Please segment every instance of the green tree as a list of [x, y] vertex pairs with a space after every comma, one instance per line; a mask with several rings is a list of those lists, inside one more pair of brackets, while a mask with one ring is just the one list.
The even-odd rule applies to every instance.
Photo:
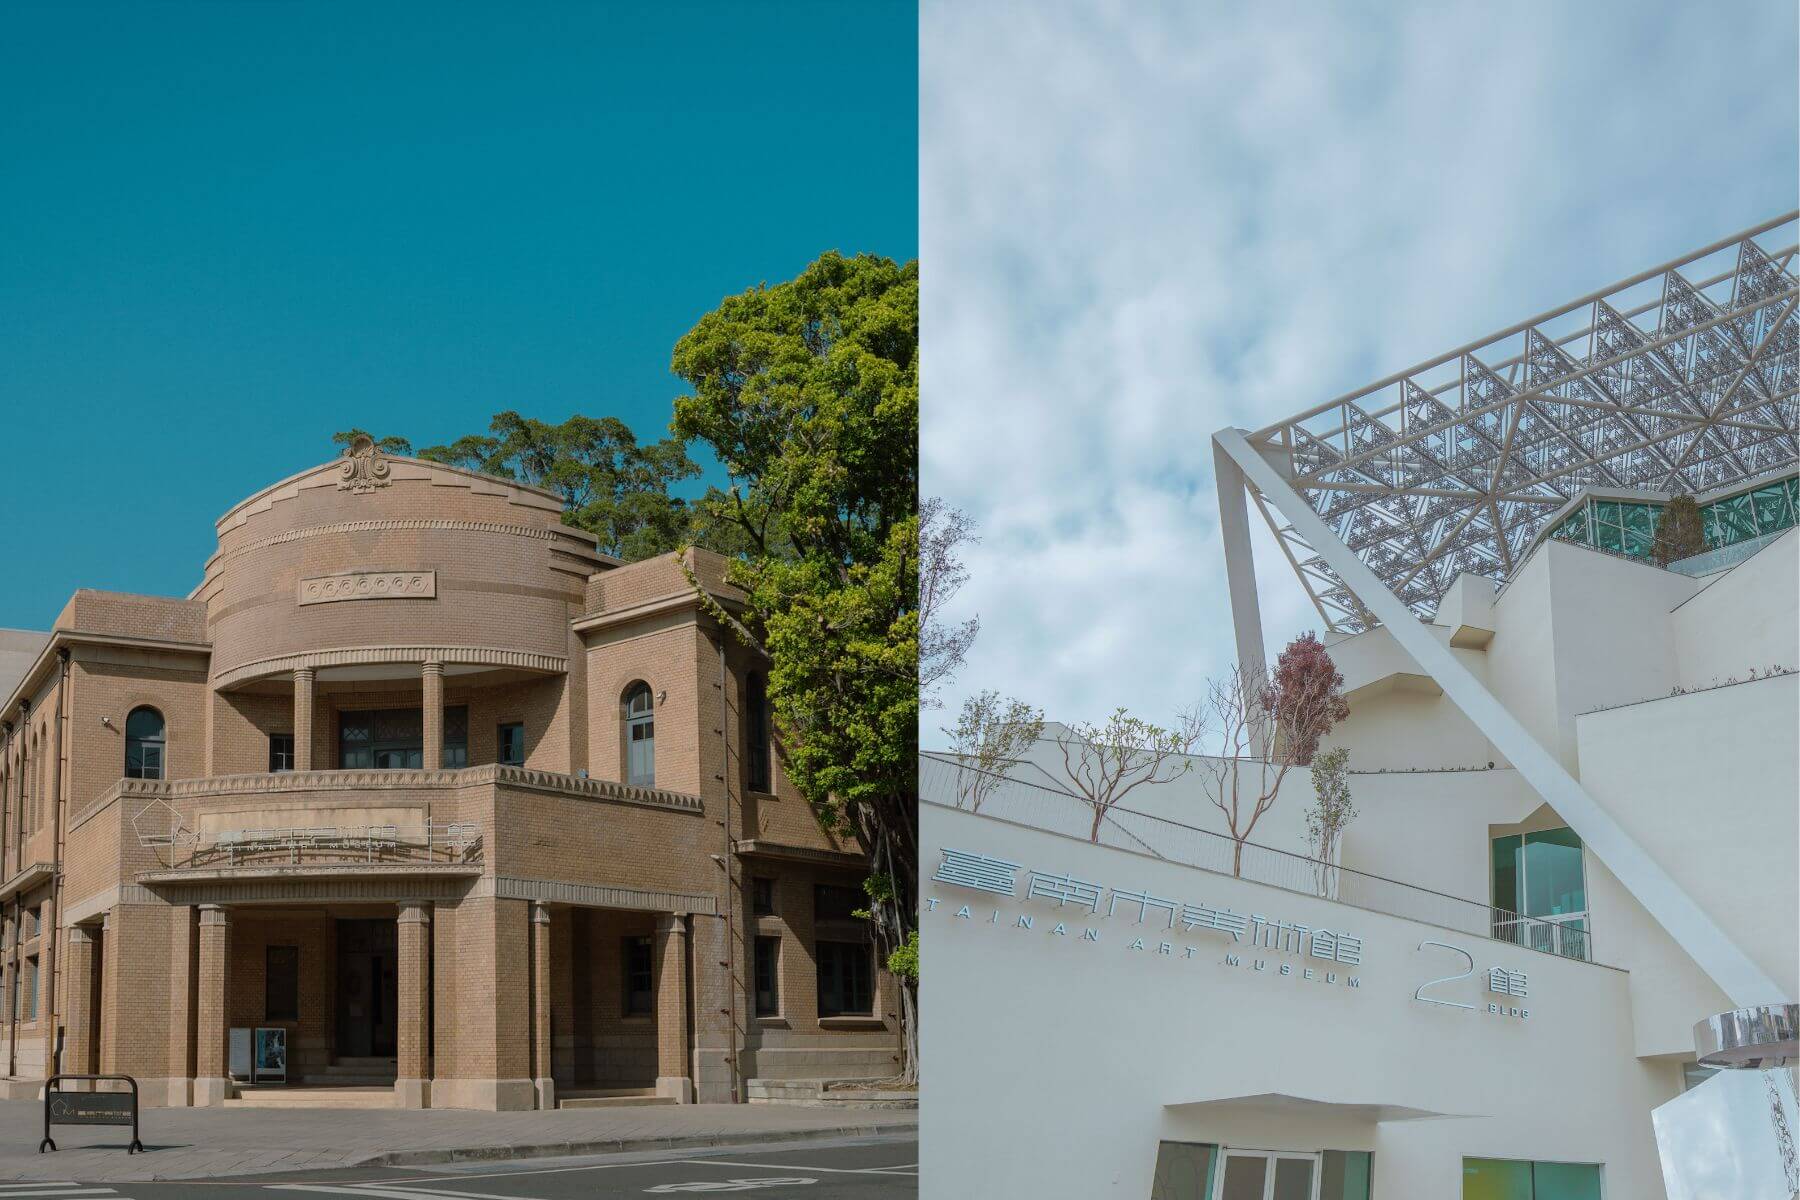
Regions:
[[369, 437], [376, 448], [384, 454], [407, 457], [413, 455], [413, 447], [408, 439], [396, 436], [390, 436], [377, 439], [366, 431], [359, 428], [353, 428], [335, 433], [332, 438], [334, 444], [348, 449], [358, 437]]
[[1650, 556], [1657, 565], [1667, 567], [1669, 563], [1699, 554], [1706, 550], [1702, 512], [1693, 496], [1683, 493], [1674, 496], [1664, 508], [1657, 523]]
[[448, 444], [424, 447], [418, 457], [553, 490], [564, 498], [563, 522], [597, 534], [600, 551], [631, 562], [670, 551], [698, 539], [692, 525], [694, 515], [684, 500], [669, 493], [672, 485], [700, 474], [681, 441], [672, 438], [641, 445], [629, 427], [616, 418], [575, 415], [556, 425], [508, 411], [494, 415], [488, 434], [467, 434]]
[[730, 488], [709, 493], [700, 505], [705, 519], [737, 540], [729, 577], [749, 598], [741, 622], [713, 605], [711, 611], [743, 641], [769, 654], [768, 700], [787, 750], [787, 774], [826, 825], [852, 835], [871, 858], [871, 921], [877, 948], [902, 987], [903, 1077], [917, 1079], [917, 723], [919, 708], [919, 542], [917, 488], [917, 263], [833, 253], [823, 255], [794, 280], [728, 297], [677, 343], [671, 367], [693, 390], [676, 401], [672, 430], [678, 438], [708, 443], [728, 471]]

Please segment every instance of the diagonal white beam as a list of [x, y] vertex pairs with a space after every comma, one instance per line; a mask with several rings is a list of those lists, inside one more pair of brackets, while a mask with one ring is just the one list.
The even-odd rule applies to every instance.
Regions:
[[[1791, 1001], [1779, 987], [1611, 816], [1454, 654], [1427, 631], [1415, 615], [1344, 545], [1271, 464], [1252, 448], [1243, 431], [1228, 428], [1214, 435], [1215, 463], [1224, 489], [1223, 462], [1227, 457], [1336, 573], [1341, 581], [1389, 631], [1396, 641], [1494, 745], [1696, 963], [1739, 1006]], [[1253, 565], [1246, 561], [1237, 570], [1253, 579]]]

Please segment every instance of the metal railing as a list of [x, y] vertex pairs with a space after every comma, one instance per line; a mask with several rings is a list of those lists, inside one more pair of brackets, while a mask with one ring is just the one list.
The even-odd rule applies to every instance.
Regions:
[[370, 825], [227, 829], [192, 832], [174, 821], [166, 832], [139, 831], [139, 843], [157, 854], [159, 861], [172, 868], [231, 867], [285, 863], [292, 866], [343, 863], [380, 863], [403, 862], [431, 865], [459, 865], [482, 861], [482, 836], [479, 823], [472, 822], [431, 823], [414, 827]]
[[1079, 795], [970, 766], [949, 754], [921, 753], [919, 767], [920, 802], [975, 812], [982, 816], [1147, 855], [1175, 863], [1463, 932], [1581, 961], [1594, 961], [1590, 934], [1571, 922], [1580, 918], [1543, 919], [1522, 914], [1255, 843], [1238, 844], [1228, 836], [1124, 807], [1111, 807], [1096, 823], [1094, 806]]

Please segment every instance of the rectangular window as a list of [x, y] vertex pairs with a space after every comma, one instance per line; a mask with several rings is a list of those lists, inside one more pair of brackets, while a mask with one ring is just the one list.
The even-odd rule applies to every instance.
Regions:
[[753, 914], [759, 916], [775, 915], [774, 897], [774, 879], [766, 877], [752, 877], [752, 904]]
[[654, 1010], [652, 938], [639, 936], [624, 938], [623, 943], [623, 1011], [626, 1016], [650, 1016]]
[[755, 939], [754, 960], [755, 1014], [759, 1017], [771, 1017], [780, 1014], [778, 973], [781, 938], [774, 936], [760, 936]]
[[1464, 1158], [1462, 1200], [1601, 1200], [1601, 1171], [1598, 1165]]
[[1494, 929], [1495, 937], [1541, 951], [1584, 959], [1590, 958], [1582, 843], [1571, 829], [1559, 828], [1497, 838], [1492, 841]]
[[265, 947], [265, 1020], [298, 1020], [299, 948], [295, 946], [270, 945]]
[[497, 762], [502, 765], [522, 766], [525, 762], [525, 746], [524, 725], [520, 723], [506, 723], [498, 726], [497, 737]]
[[1159, 1144], [1150, 1200], [1212, 1200], [1217, 1157], [1217, 1146], [1210, 1144], [1164, 1141]]
[[818, 1007], [820, 1017], [872, 1015], [873, 975], [871, 945], [865, 942], [840, 942], [818, 941], [816, 945], [818, 980]]
[[295, 739], [293, 734], [272, 734], [269, 738], [269, 772], [293, 771], [294, 767], [295, 749]]
[[25, 937], [29, 939], [38, 936], [40, 925], [39, 909], [34, 908], [26, 911], [25, 921], [26, 919]]
[[[341, 769], [421, 769], [424, 765], [423, 711], [418, 708], [343, 712], [339, 719], [339, 764]], [[444, 768], [459, 768], [468, 766], [468, 707], [463, 705], [444, 708], [442, 762]]]
[[36, 1019], [38, 999], [38, 959], [34, 956], [25, 960], [25, 987], [26, 1005], [23, 1019], [30, 1022]]
[[856, 920], [856, 911], [866, 909], [867, 897], [857, 888], [835, 885], [818, 884], [814, 888], [816, 920]]
[[1325, 1150], [1321, 1154], [1320, 1170], [1321, 1180], [1319, 1200], [1371, 1200], [1372, 1156], [1370, 1152]]
[[765, 677], [759, 672], [750, 674], [746, 681], [746, 707], [747, 723], [746, 740], [747, 786], [751, 791], [768, 792], [771, 786], [770, 769], [770, 739]]

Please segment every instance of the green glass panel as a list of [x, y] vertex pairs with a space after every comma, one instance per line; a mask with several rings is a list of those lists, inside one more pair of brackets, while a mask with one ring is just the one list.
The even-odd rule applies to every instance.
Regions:
[[1648, 558], [1653, 542], [1653, 535], [1627, 530], [1624, 536], [1623, 544], [1625, 553], [1634, 557]]
[[1653, 535], [1656, 515], [1660, 511], [1651, 506], [1635, 504], [1621, 504], [1623, 519], [1622, 523], [1627, 533], [1637, 533], [1647, 536]]
[[1585, 542], [1588, 538], [1587, 518], [1585, 508], [1574, 510], [1566, 520], [1564, 524], [1567, 537], [1572, 540]]
[[1525, 915], [1545, 917], [1586, 911], [1581, 842], [1572, 830], [1564, 828], [1530, 833], [1524, 837]]
[[1597, 536], [1593, 544], [1603, 549], [1618, 553], [1623, 552], [1623, 537], [1622, 532], [1618, 526], [1609, 524], [1602, 524], [1597, 527]]
[[1788, 479], [1785, 484], [1791, 511], [1800, 512], [1800, 475]]
[[1371, 1156], [1369, 1152], [1327, 1151], [1321, 1154], [1321, 1188], [1318, 1200], [1371, 1200]]
[[1518, 882], [1521, 845], [1521, 838], [1516, 834], [1493, 839], [1492, 848], [1493, 874], [1493, 906], [1511, 912], [1519, 912]]
[[1793, 524], [1785, 487], [1780, 483], [1752, 492], [1752, 502], [1754, 506], [1758, 532], [1764, 534], [1784, 529]]
[[1584, 1164], [1536, 1163], [1533, 1168], [1534, 1186], [1533, 1200], [1601, 1200], [1601, 1173], [1598, 1165]]
[[1500, 1160], [1465, 1158], [1463, 1162], [1463, 1182], [1461, 1200], [1532, 1200], [1531, 1163]]
[[1716, 549], [1723, 545], [1723, 536], [1718, 517], [1712, 505], [1702, 509], [1703, 533], [1704, 541], [1709, 548]]
[[1620, 503], [1613, 501], [1595, 501], [1593, 505], [1595, 512], [1595, 517], [1598, 522], [1605, 524], [1617, 525], [1621, 524]]
[[1156, 1168], [1150, 1200], [1211, 1200], [1216, 1147], [1210, 1144], [1197, 1144], [1164, 1141], [1159, 1144]]
[[1756, 535], [1754, 518], [1750, 508], [1749, 499], [1746, 495], [1720, 501], [1710, 507], [1717, 511], [1723, 545], [1733, 544]]

